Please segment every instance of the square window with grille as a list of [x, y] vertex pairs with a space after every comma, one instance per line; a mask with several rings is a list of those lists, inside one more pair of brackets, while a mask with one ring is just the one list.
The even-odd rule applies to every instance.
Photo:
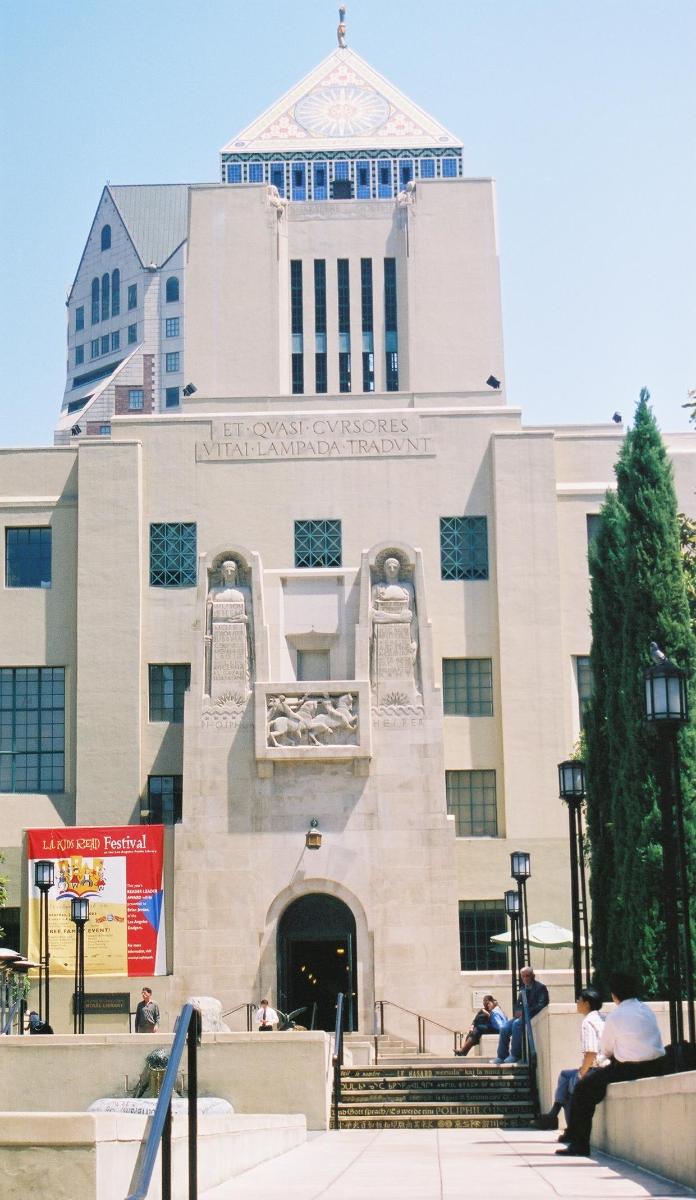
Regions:
[[590, 657], [578, 655], [575, 659], [575, 671], [579, 710], [579, 718], [580, 728], [584, 730], [587, 711], [593, 692], [593, 680]]
[[165, 323], [165, 336], [168, 338], [180, 337], [180, 317], [175, 317], [173, 318], [166, 318]]
[[149, 664], [149, 721], [154, 722], [182, 723], [184, 715], [184, 698], [190, 684], [190, 664]]
[[490, 659], [463, 659], [443, 659], [443, 704], [445, 713], [472, 716], [491, 716], [493, 712], [492, 689], [492, 664]]
[[154, 523], [150, 525], [150, 586], [170, 587], [195, 586], [197, 581], [197, 529], [195, 521], [187, 523]]
[[455, 816], [456, 837], [498, 836], [496, 788], [496, 772], [492, 770], [446, 770], [446, 796], [448, 813]]
[[0, 668], [0, 792], [26, 793], [31, 792], [62, 793], [64, 789], [65, 687], [65, 672], [63, 667], [34, 667], [12, 668]]
[[242, 183], [242, 163], [229, 163], [227, 169], [227, 179], [229, 183]]
[[9, 588], [50, 588], [52, 577], [52, 531], [50, 527], [27, 527], [11, 528], [7, 527], [5, 534], [5, 586]]
[[505, 969], [506, 950], [489, 941], [492, 936], [505, 932], [507, 923], [503, 900], [477, 900], [463, 901], [459, 900], [460, 957], [461, 969], [470, 971], [493, 970]]
[[295, 564], [296, 568], [319, 567], [340, 567], [342, 554], [341, 520], [303, 520], [294, 522], [295, 540]]
[[182, 822], [182, 775], [154, 775], [148, 777], [147, 797], [141, 797], [140, 824], [150, 824], [173, 825]]
[[165, 359], [165, 368], [167, 373], [177, 373], [180, 369], [180, 352], [171, 352], [166, 354]]
[[471, 581], [488, 579], [488, 553], [487, 520], [485, 516], [442, 517], [440, 520], [441, 576], [443, 580], [466, 580]]
[[142, 410], [144, 406], [144, 390], [139, 388], [130, 388], [128, 394], [128, 404], [129, 410], [135, 411], [138, 410]]

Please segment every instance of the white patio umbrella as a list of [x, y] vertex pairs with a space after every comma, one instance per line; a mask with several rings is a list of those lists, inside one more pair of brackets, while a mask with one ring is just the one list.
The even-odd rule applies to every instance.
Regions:
[[[545, 949], [551, 949], [568, 947], [573, 948], [573, 936], [571, 931], [550, 921], [540, 921], [529, 926], [529, 940], [530, 946]], [[510, 930], [490, 937], [491, 942], [504, 946], [509, 945], [511, 940]], [[580, 945], [584, 947], [585, 941], [581, 934]]]

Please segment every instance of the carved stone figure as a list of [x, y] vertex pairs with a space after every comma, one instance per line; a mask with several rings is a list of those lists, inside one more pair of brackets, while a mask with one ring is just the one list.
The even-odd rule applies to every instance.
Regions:
[[346, 6], [339, 6], [339, 23], [337, 29], [337, 39], [339, 48], [346, 48], [347, 44], [346, 37], [346, 24], [345, 20], [346, 12]]
[[371, 628], [371, 672], [375, 705], [393, 702], [396, 696], [401, 704], [414, 704], [419, 698], [417, 679], [418, 634], [414, 587], [409, 581], [400, 579], [401, 562], [393, 555], [384, 559], [383, 570], [384, 578], [372, 585]]
[[358, 699], [352, 694], [344, 694], [335, 700], [327, 695], [307, 694], [303, 696], [287, 697], [283, 695], [267, 697], [267, 743], [270, 747], [348, 745], [357, 743], [358, 714], [354, 709]]
[[207, 683], [207, 693], [213, 698], [220, 698], [225, 694], [231, 694], [246, 698], [250, 689], [251, 669], [250, 636], [251, 598], [249, 589], [237, 581], [238, 567], [234, 559], [224, 560], [219, 569], [221, 582], [209, 588], [206, 613]]

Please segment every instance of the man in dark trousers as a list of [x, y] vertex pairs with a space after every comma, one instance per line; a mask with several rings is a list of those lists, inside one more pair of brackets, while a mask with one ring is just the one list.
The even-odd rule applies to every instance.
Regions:
[[616, 1008], [607, 1016], [601, 1038], [601, 1052], [610, 1059], [608, 1066], [590, 1071], [578, 1082], [572, 1095], [568, 1127], [562, 1136], [568, 1144], [555, 1153], [566, 1156], [589, 1156], [591, 1126], [596, 1105], [603, 1100], [610, 1083], [658, 1075], [662, 1072], [665, 1050], [654, 1013], [648, 1006], [636, 998], [637, 986], [635, 980], [625, 972], [615, 972], [609, 978], [609, 986]]
[[522, 1054], [522, 1039], [524, 1020], [522, 1002], [522, 993], [525, 992], [530, 1019], [549, 1004], [549, 993], [545, 985], [535, 979], [535, 974], [531, 966], [525, 966], [520, 969], [521, 988], [518, 997], [513, 1019], [506, 1022], [501, 1029], [495, 1063], [514, 1063], [520, 1061]]
[[159, 1023], [160, 1017], [159, 1008], [152, 998], [152, 989], [146, 986], [142, 990], [142, 998], [136, 1007], [135, 1029], [136, 1033], [155, 1033], [159, 1031]]

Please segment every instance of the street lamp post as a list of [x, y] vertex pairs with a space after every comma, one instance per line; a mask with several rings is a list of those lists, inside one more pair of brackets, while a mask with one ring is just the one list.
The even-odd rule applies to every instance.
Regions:
[[85, 897], [73, 897], [71, 901], [71, 918], [75, 925], [76, 933], [75, 962], [74, 1015], [74, 1033], [84, 1034], [84, 928], [89, 918], [89, 899]]
[[682, 1000], [686, 997], [689, 1040], [692, 1046], [696, 1046], [696, 1036], [694, 1012], [694, 971], [689, 908], [689, 891], [683, 807], [680, 779], [678, 730], [689, 721], [686, 673], [668, 660], [656, 644], [650, 646], [653, 665], [645, 670], [645, 719], [661, 734], [660, 777], [661, 841], [662, 845], [664, 905], [671, 1041], [674, 1048], [677, 1070], [682, 1068], [682, 1045], [684, 1037]]
[[49, 938], [48, 905], [48, 894], [54, 883], [54, 863], [50, 860], [40, 860], [35, 862], [34, 878], [35, 886], [40, 892], [39, 937], [39, 1016], [43, 1022], [50, 1025], [50, 961]]
[[520, 903], [519, 891], [510, 888], [504, 894], [505, 911], [510, 920], [511, 947], [511, 977], [512, 1011], [515, 1012], [518, 990], [518, 951], [519, 937]]
[[[570, 760], [558, 765], [560, 798], [568, 804], [571, 893], [571, 911], [573, 942], [573, 962], [575, 997], [579, 996], [584, 984], [589, 985], [591, 976], [588, 919], [582, 819], [582, 804], [586, 794], [585, 781], [585, 763], [580, 760]], [[582, 957], [582, 942], [583, 936], [585, 949], [585, 978], [583, 982]]]
[[531, 876], [530, 856], [528, 852], [515, 851], [511, 853], [511, 876], [517, 882], [520, 899], [520, 913], [519, 917], [520, 937], [520, 944], [519, 967], [530, 965], [530, 952], [528, 914], [526, 894], [526, 882]]

